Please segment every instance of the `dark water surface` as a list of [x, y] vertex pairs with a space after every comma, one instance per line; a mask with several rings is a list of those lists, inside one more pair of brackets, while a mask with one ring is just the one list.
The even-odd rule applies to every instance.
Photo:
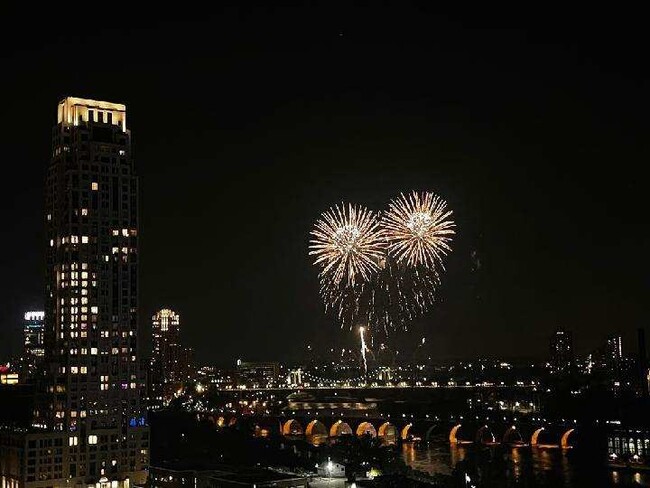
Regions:
[[560, 449], [532, 449], [528, 447], [510, 448], [503, 446], [487, 447], [451, 445], [443, 439], [422, 445], [406, 444], [402, 446], [402, 452], [405, 462], [414, 469], [431, 473], [439, 473], [450, 474], [458, 462], [477, 467], [477, 474], [487, 478], [489, 486], [500, 487], [520, 486], [529, 487], [563, 487], [567, 488], [582, 487], [605, 487], [650, 486], [650, 471], [616, 470], [608, 469], [601, 457], [597, 455], [590, 457], [576, 451], [564, 451]]

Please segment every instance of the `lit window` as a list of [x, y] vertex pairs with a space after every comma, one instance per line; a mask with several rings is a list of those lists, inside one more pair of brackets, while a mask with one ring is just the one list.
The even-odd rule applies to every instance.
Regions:
[[82, 216], [87, 216], [88, 214], [88, 209], [86, 208], [82, 208], [81, 210]]
[[89, 237], [87, 236], [82, 236], [82, 243], [88, 243], [89, 241]]
[[69, 439], [69, 446], [77, 446], [78, 444], [78, 436], [70, 436]]
[[124, 156], [126, 154], [125, 150], [121, 149], [120, 151], [119, 149], [119, 154], [120, 156]]
[[91, 309], [91, 313], [93, 314], [97, 314], [98, 312], [98, 307], [96, 306], [92, 306]]
[[91, 355], [97, 355], [98, 351], [99, 350], [95, 347], [94, 347], [92, 348], [91, 349]]
[[82, 366], [80, 369], [81, 374], [87, 374], [87, 368], [86, 366]]
[[70, 237], [70, 242], [74, 244], [78, 243], [79, 239], [78, 241], [78, 236], [73, 235], [73, 236]]
[[50, 215], [52, 214], [47, 214], [47, 221], [51, 221], [52, 216]]
[[114, 236], [119, 236], [120, 231], [118, 230], [120, 229], [113, 229], [112, 234]]
[[122, 229], [122, 234], [124, 237], [128, 237], [129, 233], [128, 229]]
[[98, 436], [96, 435], [89, 435], [88, 438], [88, 444], [92, 445], [96, 445], [98, 440]]
[[52, 238], [50, 241], [50, 247], [53, 247], [54, 245], [54, 241]]
[[78, 367], [74, 366], [73, 366], [71, 367], [70, 368], [70, 373], [73, 374], [78, 374]]
[[97, 182], [92, 182], [91, 185], [91, 189], [92, 191], [96, 191], [98, 190], [98, 186], [99, 186]]

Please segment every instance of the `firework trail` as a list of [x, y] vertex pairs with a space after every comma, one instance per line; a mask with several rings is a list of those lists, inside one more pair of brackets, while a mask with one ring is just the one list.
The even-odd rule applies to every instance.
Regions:
[[364, 335], [365, 329], [364, 327], [360, 327], [359, 329], [361, 345], [361, 355], [363, 360], [364, 368], [364, 376], [367, 377], [368, 371], [366, 353], [367, 348]]
[[352, 328], [360, 324], [367, 325], [375, 332], [382, 331], [386, 334], [391, 330], [406, 326], [410, 321], [425, 313], [435, 303], [435, 292], [440, 282], [437, 271], [424, 268], [416, 268], [396, 263], [394, 259], [387, 257], [382, 267], [371, 280], [351, 286], [321, 286], [321, 295], [325, 304], [326, 311], [331, 312], [336, 316], [342, 328]]

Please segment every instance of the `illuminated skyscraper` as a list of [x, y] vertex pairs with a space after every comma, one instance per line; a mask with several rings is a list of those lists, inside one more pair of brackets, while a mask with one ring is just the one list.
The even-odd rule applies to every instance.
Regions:
[[193, 350], [183, 346], [180, 335], [180, 316], [171, 309], [162, 309], [152, 316], [152, 356], [151, 379], [149, 383], [151, 404], [153, 407], [159, 406], [169, 400], [176, 391], [192, 376], [193, 364]]
[[68, 486], [124, 488], [145, 482], [149, 455], [148, 425], [142, 400], [145, 385], [140, 366], [138, 346], [138, 183], [131, 154], [131, 136], [126, 124], [125, 105], [70, 97], [59, 102], [56, 124], [52, 133], [52, 158], [47, 170], [45, 208], [46, 243], [45, 388], [35, 411], [34, 430], [12, 444], [22, 452], [12, 457], [14, 465], [4, 464], [3, 478], [27, 487]]
[[24, 335], [24, 352], [26, 356], [43, 357], [45, 352], [44, 347], [44, 311], [31, 311], [24, 314], [24, 325], [23, 329]]
[[608, 337], [606, 348], [606, 363], [609, 371], [613, 379], [618, 380], [621, 374], [623, 367], [622, 342], [622, 338], [620, 334], [613, 334]]
[[555, 331], [550, 341], [550, 350], [551, 362], [550, 360], [551, 373], [555, 375], [562, 376], [571, 373], [574, 363], [574, 359], [572, 333], [561, 328]]
[[24, 342], [24, 348], [21, 363], [21, 370], [22, 382], [34, 376], [36, 372], [37, 366], [41, 366], [45, 352], [44, 338], [45, 334], [44, 315], [44, 311], [29, 311], [24, 314], [23, 332]]

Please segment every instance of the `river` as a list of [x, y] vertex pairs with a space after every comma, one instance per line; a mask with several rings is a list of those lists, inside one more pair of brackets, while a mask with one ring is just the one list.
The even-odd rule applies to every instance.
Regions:
[[423, 445], [405, 444], [401, 447], [405, 463], [415, 469], [433, 474], [437, 473], [450, 474], [458, 462], [462, 461], [472, 466], [479, 466], [478, 470], [489, 480], [489, 486], [500, 487], [518, 486], [547, 488], [570, 488], [585, 487], [604, 488], [636, 486], [650, 486], [650, 471], [610, 470], [597, 456], [595, 460], [581, 457], [575, 452], [558, 449], [546, 449], [523, 447], [519, 448], [463, 446], [451, 445], [441, 439]]

